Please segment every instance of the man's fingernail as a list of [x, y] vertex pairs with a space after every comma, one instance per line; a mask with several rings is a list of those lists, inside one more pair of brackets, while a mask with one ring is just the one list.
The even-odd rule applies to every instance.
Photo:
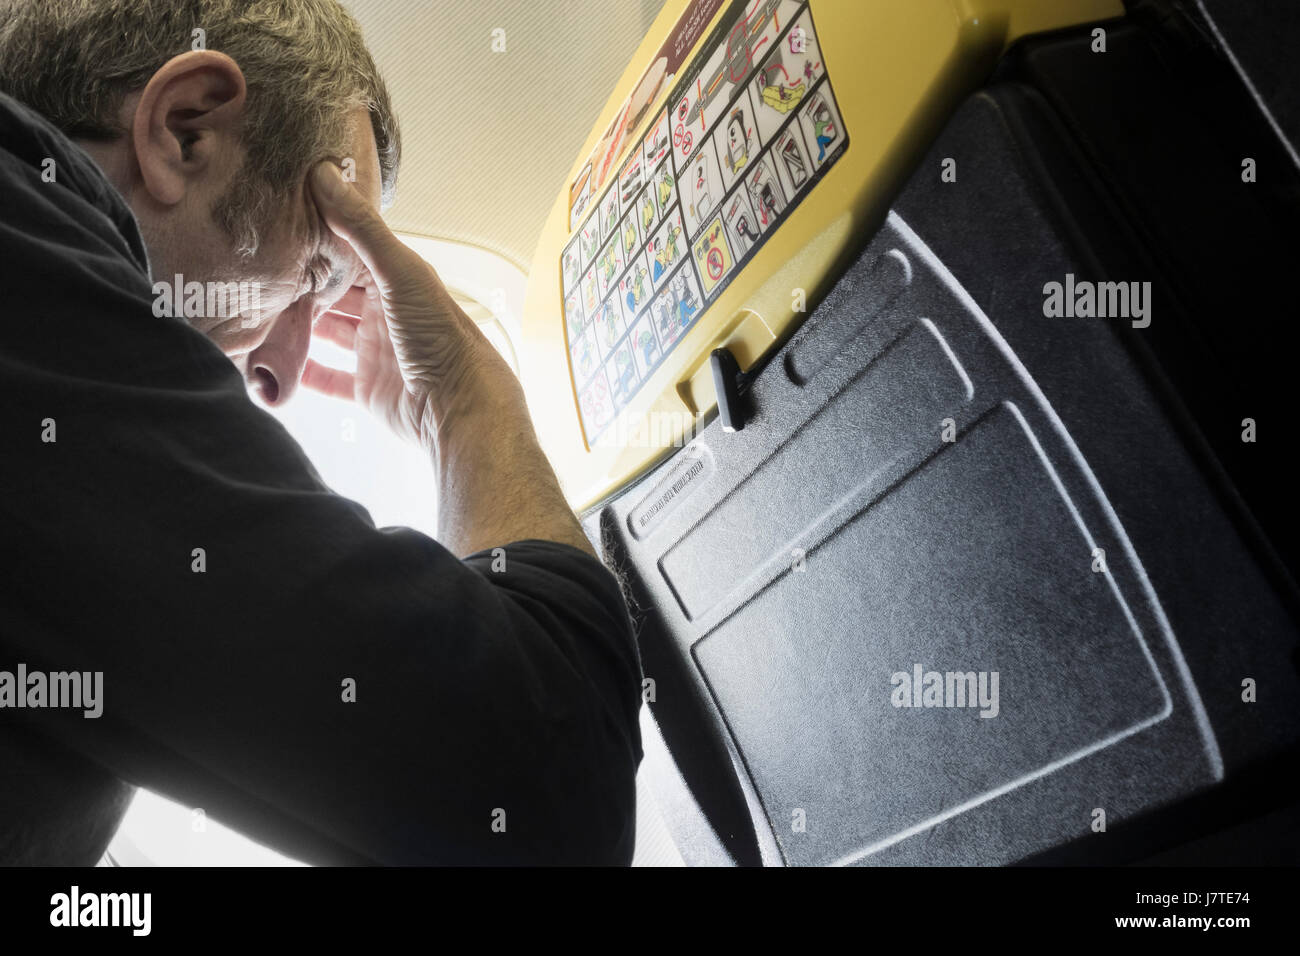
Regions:
[[343, 179], [341, 169], [333, 163], [328, 161], [323, 161], [317, 165], [313, 171], [313, 187], [318, 190], [322, 196], [328, 200], [335, 201], [341, 200], [346, 194], [347, 186]]

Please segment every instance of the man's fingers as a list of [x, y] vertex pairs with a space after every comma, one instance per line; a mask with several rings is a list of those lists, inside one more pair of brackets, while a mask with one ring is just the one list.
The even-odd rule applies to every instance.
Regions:
[[317, 320], [313, 328], [313, 335], [318, 338], [342, 347], [353, 352], [356, 347], [358, 320], [350, 316], [337, 314], [331, 311], [323, 314]]
[[301, 381], [302, 385], [329, 396], [351, 400], [355, 398], [355, 376], [351, 373], [322, 365], [314, 360], [308, 359]]
[[364, 315], [364, 310], [367, 304], [372, 304], [373, 300], [367, 290], [363, 286], [353, 285], [328, 311], [354, 316], [361, 319]]

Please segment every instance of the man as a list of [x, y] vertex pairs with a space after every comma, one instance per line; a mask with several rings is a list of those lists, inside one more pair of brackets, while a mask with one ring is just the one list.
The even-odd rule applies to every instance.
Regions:
[[[0, 0], [0, 284], [8, 307], [0, 331], [0, 421], [5, 449], [0, 515], [10, 560], [0, 587], [0, 671], [103, 676], [97, 718], [23, 687], [0, 703], [0, 863], [94, 864], [112, 837], [135, 785], [161, 792], [288, 854], [313, 863], [627, 863], [632, 850], [640, 668], [618, 582], [597, 561], [536, 441], [518, 382], [426, 265], [385, 227], [377, 208], [392, 191], [400, 147], [386, 91], [350, 17], [332, 0]], [[249, 399], [250, 387], [270, 406], [288, 401], [298, 383], [358, 402], [429, 451], [438, 487], [439, 542], [408, 529], [376, 529], [362, 508], [329, 492], [284, 429]], [[356, 351], [356, 373], [328, 369], [306, 359], [311, 332]], [[258, 295], [203, 296], [202, 290], [243, 281]], [[184, 317], [169, 317], [164, 293], [180, 282]]]

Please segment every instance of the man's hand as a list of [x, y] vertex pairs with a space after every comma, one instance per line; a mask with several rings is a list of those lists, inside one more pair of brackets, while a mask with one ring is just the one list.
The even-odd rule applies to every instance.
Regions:
[[431, 443], [424, 430], [431, 421], [430, 388], [416, 377], [404, 375], [391, 338], [380, 292], [367, 271], [338, 302], [315, 321], [314, 335], [356, 354], [356, 372], [350, 373], [327, 367], [309, 360], [303, 374], [303, 385], [327, 394], [356, 401], [400, 436], [427, 446]]
[[321, 163], [310, 180], [315, 200], [330, 229], [350, 244], [367, 269], [361, 280], [317, 321], [317, 335], [357, 353], [357, 372], [352, 376], [311, 363], [304, 374], [303, 384], [334, 395], [356, 399], [403, 436], [426, 441], [430, 414], [437, 420], [449, 418], [457, 407], [490, 399], [488, 395], [466, 395], [473, 390], [512, 389], [513, 375], [476, 326], [454, 302], [431, 266], [390, 231], [376, 210], [342, 179], [333, 163]]
[[355, 375], [310, 362], [302, 384], [326, 393], [358, 401], [401, 434], [419, 440], [432, 454], [439, 481], [439, 536], [450, 549], [462, 555], [528, 538], [559, 541], [592, 552], [537, 442], [519, 384], [506, 363], [450, 296], [430, 265], [393, 235], [375, 208], [343, 179], [337, 166], [326, 161], [315, 168], [309, 181], [313, 197], [331, 231], [349, 243], [366, 268], [366, 276], [317, 321], [316, 334], [358, 354]]

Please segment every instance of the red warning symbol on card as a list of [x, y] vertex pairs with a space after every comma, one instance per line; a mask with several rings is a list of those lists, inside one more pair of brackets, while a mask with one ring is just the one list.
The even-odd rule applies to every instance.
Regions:
[[682, 124], [678, 124], [673, 133], [673, 142], [675, 147], [680, 147], [684, 133], [684, 127]]
[[693, 255], [697, 265], [705, 295], [711, 295], [722, 279], [734, 266], [734, 260], [725, 235], [720, 217], [715, 216], [695, 242], [693, 246]]
[[681, 144], [681, 148], [684, 154], [688, 155], [691, 151], [693, 143], [693, 136], [691, 132], [687, 131], [684, 135]]
[[710, 278], [716, 282], [722, 275], [725, 268], [723, 254], [717, 247], [709, 250], [706, 261], [706, 265], [708, 272]]

